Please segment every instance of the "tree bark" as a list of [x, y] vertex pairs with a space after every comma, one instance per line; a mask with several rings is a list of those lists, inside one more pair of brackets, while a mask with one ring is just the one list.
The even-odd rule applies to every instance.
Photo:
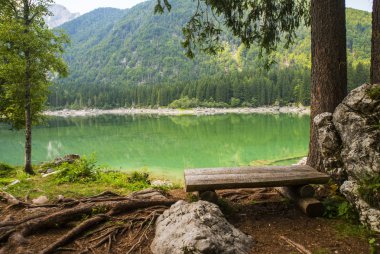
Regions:
[[31, 106], [31, 96], [30, 92], [31, 88], [30, 79], [30, 57], [29, 52], [26, 52], [26, 60], [27, 58], [26, 68], [25, 79], [26, 77], [25, 86], [25, 169], [24, 167], [25, 172], [29, 174], [33, 174], [31, 153], [32, 151], [32, 139]]
[[[32, 160], [31, 156], [32, 150], [32, 130], [31, 107], [31, 69], [30, 71], [31, 64], [31, 60], [30, 51], [26, 49], [25, 54], [25, 65], [26, 63], [25, 72], [25, 95], [24, 93], [25, 99], [25, 162], [24, 171], [29, 174], [34, 174], [32, 167]], [[25, 34], [29, 33], [30, 20], [29, 15], [30, 17], [30, 12], [29, 5], [28, 1], [24, 0], [23, 3], [24, 11], [23, 16], [25, 27]]]
[[378, 0], [374, 0], [373, 2], [372, 23], [372, 41], [371, 62], [371, 84], [380, 83], [380, 1]]
[[321, 165], [321, 161], [316, 134], [317, 130], [313, 123], [314, 117], [323, 112], [333, 112], [338, 104], [343, 100], [347, 93], [347, 67], [346, 44], [345, 7], [345, 0], [311, 0], [311, 49], [312, 53], [311, 106], [311, 124], [310, 133], [309, 154], [307, 164], [319, 170], [323, 170]]

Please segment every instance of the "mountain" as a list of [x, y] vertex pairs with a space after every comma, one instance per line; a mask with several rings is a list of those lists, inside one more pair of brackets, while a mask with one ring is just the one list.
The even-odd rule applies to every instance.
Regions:
[[61, 25], [80, 16], [80, 14], [78, 13], [71, 13], [67, 8], [63, 6], [58, 4], [53, 4], [49, 9], [52, 14], [53, 15], [45, 18], [46, 22], [49, 27], [53, 28]]
[[[67, 47], [64, 57], [70, 68], [70, 76], [56, 81], [49, 99], [49, 105], [53, 107], [111, 107], [136, 105], [143, 106], [166, 106], [180, 98], [186, 101], [187, 97], [194, 103], [209, 106], [224, 106], [233, 104], [239, 106], [297, 103], [308, 104], [310, 84], [310, 29], [302, 26], [298, 32], [298, 39], [289, 49], [279, 48], [275, 55], [277, 63], [267, 72], [262, 69], [262, 61], [258, 57], [258, 48], [254, 46], [248, 50], [227, 32], [224, 38], [225, 50], [215, 57], [199, 53], [193, 61], [185, 57], [181, 44], [182, 38], [182, 28], [196, 8], [194, 2], [174, 0], [171, 13], [163, 15], [155, 15], [153, 12], [155, 1], [144, 2], [130, 9], [122, 10], [110, 8], [102, 8], [83, 15], [59, 27], [67, 32], [71, 39], [71, 45]], [[349, 67], [349, 86], [352, 88], [368, 80], [368, 73], [370, 54], [371, 16], [368, 12], [351, 9], [347, 9], [347, 39]]]

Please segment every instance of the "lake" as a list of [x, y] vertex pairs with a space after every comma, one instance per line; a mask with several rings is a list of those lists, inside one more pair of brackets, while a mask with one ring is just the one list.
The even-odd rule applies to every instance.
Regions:
[[[105, 115], [93, 117], [57, 118], [49, 118], [45, 125], [33, 128], [33, 163], [51, 160], [59, 156], [72, 153], [89, 155], [94, 154], [99, 164], [113, 169], [130, 170], [145, 168], [154, 175], [171, 179], [180, 179], [185, 168], [236, 166], [273, 164], [280, 165], [288, 165], [295, 162], [307, 154], [309, 134], [309, 116], [287, 115], [288, 114], [272, 115], [253, 114], [249, 115], [228, 114], [224, 115], [204, 116], [117, 116]], [[23, 162], [24, 131], [10, 131], [8, 126], [0, 124], [0, 161], [20, 166]]]

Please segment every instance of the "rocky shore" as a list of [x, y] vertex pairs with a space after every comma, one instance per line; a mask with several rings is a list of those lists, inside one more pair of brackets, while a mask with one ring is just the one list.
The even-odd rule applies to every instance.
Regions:
[[247, 108], [205, 108], [183, 109], [157, 108], [159, 109], [135, 108], [122, 108], [103, 110], [105, 109], [89, 109], [73, 110], [67, 109], [55, 111], [45, 111], [44, 115], [48, 116], [69, 117], [96, 116], [101, 115], [164, 115], [168, 116], [185, 115], [209, 115], [228, 114], [232, 113], [237, 114], [278, 114], [282, 113], [287, 114], [293, 114], [306, 115], [311, 113], [309, 107], [281, 107], [271, 106], [269, 107]]

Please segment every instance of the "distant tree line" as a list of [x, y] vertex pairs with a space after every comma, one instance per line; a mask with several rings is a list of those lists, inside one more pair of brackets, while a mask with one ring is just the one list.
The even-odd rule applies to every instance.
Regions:
[[[298, 66], [291, 66], [282, 68], [273, 68], [268, 72], [258, 69], [246, 69], [240, 72], [236, 71], [209, 76], [204, 76], [198, 79], [186, 81], [181, 80], [176, 82], [156, 84], [147, 84], [132, 86], [89, 84], [66, 83], [63, 85], [57, 84], [53, 86], [48, 101], [50, 108], [103, 108], [126, 107], [164, 107], [168, 106], [175, 107], [251, 107], [267, 105], [287, 105], [291, 103], [306, 105], [310, 105], [310, 69]], [[369, 66], [359, 62], [356, 66], [348, 64], [349, 89], [353, 89], [359, 85], [369, 81]]]

